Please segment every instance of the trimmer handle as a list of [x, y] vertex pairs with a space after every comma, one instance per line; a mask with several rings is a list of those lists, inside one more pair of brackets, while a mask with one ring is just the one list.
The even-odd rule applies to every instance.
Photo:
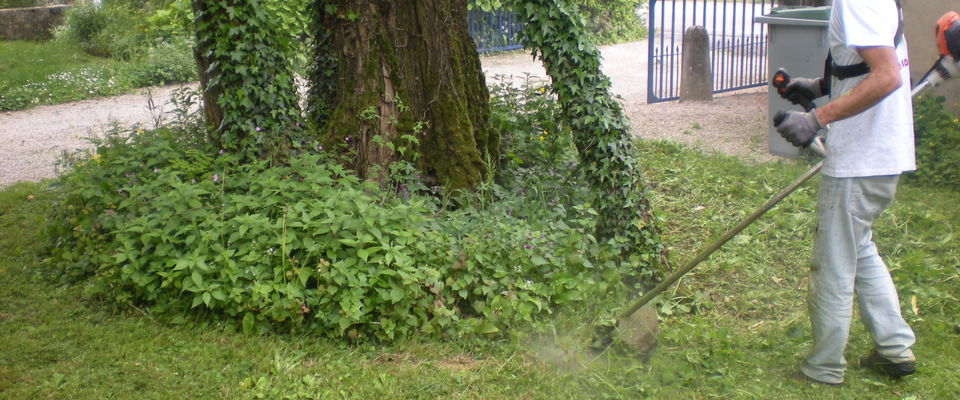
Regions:
[[[822, 138], [818, 135], [815, 135], [813, 139], [807, 144], [804, 147], [812, 150], [822, 157], [826, 157], [826, 148]], [[773, 119], [774, 125], [780, 125], [787, 116], [787, 112], [780, 110], [774, 115]], [[808, 112], [812, 110], [811, 108]]]
[[780, 68], [774, 74], [771, 81], [771, 85], [776, 88], [779, 95], [783, 98], [795, 104], [798, 104], [804, 107], [807, 112], [812, 111], [815, 107], [812, 101], [800, 95], [795, 93], [789, 96], [786, 93], [786, 86], [790, 83], [791, 79], [789, 75], [785, 69]]

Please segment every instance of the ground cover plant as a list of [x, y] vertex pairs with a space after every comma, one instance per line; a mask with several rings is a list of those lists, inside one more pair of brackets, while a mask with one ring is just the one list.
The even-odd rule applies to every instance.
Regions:
[[[542, 86], [528, 85], [521, 89], [495, 91], [498, 126], [517, 139], [509, 145], [503, 185], [491, 181], [478, 195], [442, 195], [410, 176], [419, 172], [404, 160], [391, 169], [390, 185], [380, 186], [362, 181], [341, 166], [337, 150], [317, 146], [280, 164], [269, 161], [238, 163], [239, 153], [212, 148], [199, 122], [183, 117], [181, 125], [152, 131], [120, 130], [97, 142], [95, 152], [66, 159], [71, 170], [55, 183], [60, 189], [51, 237], [54, 245], [47, 274], [58, 279], [83, 282], [89, 295], [121, 304], [133, 303], [162, 319], [181, 318], [189, 309], [229, 318], [245, 332], [309, 332], [343, 338], [390, 340], [414, 336], [455, 337], [472, 334], [494, 334], [530, 324], [564, 305], [580, 305], [615, 294], [624, 269], [614, 262], [615, 249], [593, 239], [594, 224], [586, 190], [567, 184], [577, 172], [570, 133], [557, 128], [558, 105]], [[189, 111], [187, 99], [178, 101]], [[540, 179], [541, 172], [555, 179]], [[526, 157], [519, 165], [516, 154]]]
[[[960, 252], [956, 232], [960, 217], [955, 191], [907, 184], [900, 188], [897, 201], [877, 226], [877, 239], [900, 291], [904, 314], [918, 334], [919, 373], [897, 382], [851, 366], [844, 387], [827, 388], [786, 378], [810, 341], [804, 303], [806, 261], [813, 220], [814, 185], [800, 190], [711, 258], [659, 302], [662, 321], [659, 347], [647, 364], [607, 354], [593, 361], [593, 354], [558, 366], [540, 348], [522, 339], [426, 341], [404, 340], [389, 344], [353, 344], [313, 336], [243, 334], [240, 326], [192, 314], [170, 322], [144, 315], [135, 303], [118, 306], [84, 298], [83, 287], [53, 285], [35, 276], [45, 250], [43, 226], [49, 224], [44, 211], [58, 194], [43, 185], [21, 184], [0, 192], [0, 335], [0, 389], [6, 397], [31, 398], [69, 395], [77, 399], [115, 397], [176, 398], [188, 397], [221, 398], [479, 398], [729, 398], [764, 399], [956, 398], [960, 391], [957, 360], [960, 356], [960, 331], [956, 295], [960, 290]], [[748, 164], [722, 156], [708, 156], [668, 143], [643, 143], [637, 147], [651, 181], [657, 185], [652, 200], [660, 212], [673, 260], [679, 262], [808, 167], [792, 163]], [[873, 346], [856, 320], [847, 358], [852, 359]], [[564, 316], [547, 323], [559, 332], [589, 319], [589, 315]]]

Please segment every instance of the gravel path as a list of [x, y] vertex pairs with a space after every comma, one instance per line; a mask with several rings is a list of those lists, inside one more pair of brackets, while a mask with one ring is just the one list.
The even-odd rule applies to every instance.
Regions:
[[[701, 102], [645, 104], [646, 92], [646, 41], [602, 47], [604, 71], [611, 79], [613, 92], [621, 97], [625, 112], [632, 124], [634, 134], [642, 138], [671, 140], [688, 144], [707, 152], [715, 151], [752, 161], [763, 162], [777, 159], [766, 152], [766, 91], [761, 88], [718, 97], [712, 102]], [[173, 108], [166, 102], [177, 85], [141, 90], [133, 94], [48, 106], [43, 106], [21, 111], [0, 113], [0, 188], [19, 181], [35, 181], [56, 176], [55, 162], [62, 152], [90, 147], [85, 138], [102, 135], [115, 123], [125, 126], [137, 125], [151, 128], [158, 113]], [[542, 65], [528, 54], [513, 52], [505, 54], [483, 57], [482, 63], [489, 82], [494, 75], [511, 76], [516, 79], [529, 74], [547, 79]], [[147, 107], [150, 96], [160, 107], [152, 111]]]
[[[132, 94], [38, 107], [20, 111], [0, 113], [0, 188], [19, 181], [35, 181], [56, 176], [55, 162], [62, 153], [90, 147], [87, 138], [100, 137], [115, 123], [124, 126], [140, 125], [151, 128], [158, 113], [172, 108], [166, 101], [178, 85], [139, 90]], [[152, 113], [147, 106], [151, 95], [159, 109]]]

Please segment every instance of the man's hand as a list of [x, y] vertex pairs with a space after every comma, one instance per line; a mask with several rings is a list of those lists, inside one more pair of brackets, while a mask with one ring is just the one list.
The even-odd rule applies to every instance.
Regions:
[[795, 146], [800, 147], [806, 147], [811, 143], [822, 126], [815, 113], [811, 112], [787, 111], [788, 112], [779, 111], [774, 118], [774, 125], [781, 136]]
[[793, 78], [784, 89], [784, 97], [793, 104], [802, 105], [802, 101], [797, 97], [805, 99], [811, 103], [815, 100], [825, 95], [824, 91], [823, 78], [811, 79], [810, 78]]

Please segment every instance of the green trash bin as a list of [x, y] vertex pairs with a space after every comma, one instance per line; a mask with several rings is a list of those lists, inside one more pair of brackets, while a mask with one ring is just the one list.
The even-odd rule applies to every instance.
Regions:
[[[830, 6], [822, 7], [775, 9], [768, 14], [754, 18], [756, 23], [768, 23], [768, 77], [772, 77], [779, 68], [785, 68], [791, 77], [803, 77], [814, 78], [823, 76], [825, 58], [829, 49], [828, 38], [828, 30], [830, 15]], [[800, 150], [782, 138], [772, 126], [772, 117], [779, 110], [802, 110], [802, 107], [790, 103], [780, 97], [772, 86], [768, 86], [768, 148], [771, 153], [787, 157], [796, 158], [801, 155]], [[822, 98], [815, 103], [819, 106], [826, 102], [826, 98]]]

